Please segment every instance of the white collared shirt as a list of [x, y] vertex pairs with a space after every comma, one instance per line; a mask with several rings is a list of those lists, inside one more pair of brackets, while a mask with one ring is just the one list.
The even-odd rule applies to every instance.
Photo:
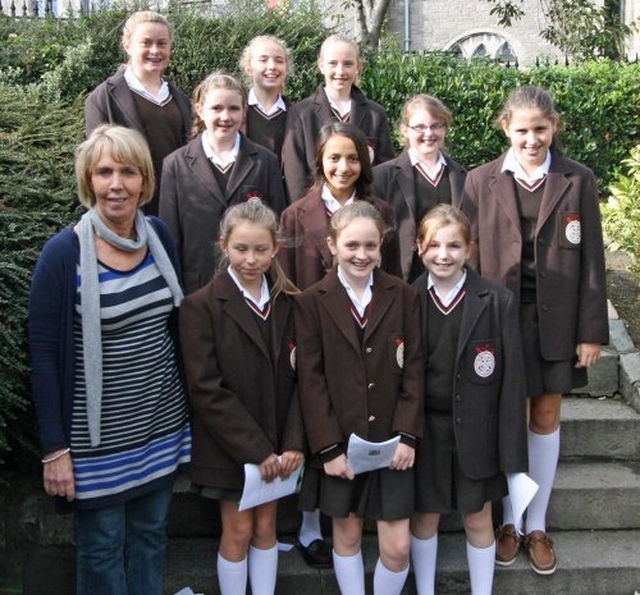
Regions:
[[359, 299], [355, 291], [351, 287], [343, 275], [341, 269], [340, 264], [337, 267], [337, 275], [340, 282], [345, 289], [347, 294], [360, 317], [364, 316], [367, 307], [371, 301], [372, 297], [373, 276], [373, 272], [371, 272], [368, 280], [368, 283], [363, 294], [362, 299]]
[[428, 174], [431, 179], [436, 179], [441, 170], [447, 165], [446, 159], [441, 151], [439, 151], [437, 164], [432, 168], [428, 166], [423, 162], [419, 159], [414, 150], [410, 148], [408, 152], [410, 160], [412, 166], [416, 166], [418, 163], [422, 169]]
[[248, 106], [256, 106], [261, 112], [267, 116], [271, 116], [271, 115], [280, 111], [287, 111], [286, 105], [281, 95], [279, 95], [277, 101], [272, 105], [270, 109], [266, 109], [260, 102], [253, 88], [250, 88], [248, 96]]
[[355, 190], [346, 202], [342, 204], [333, 196], [330, 190], [326, 184], [323, 184], [321, 192], [321, 197], [324, 203], [325, 208], [329, 213], [333, 214], [340, 208], [349, 204], [352, 204], [355, 200], [356, 195]]
[[236, 136], [232, 152], [225, 163], [219, 157], [213, 150], [208, 142], [206, 129], [201, 136], [203, 149], [207, 158], [215, 164], [224, 169], [231, 163], [235, 162], [240, 147], [241, 137], [240, 132], [236, 133]]
[[458, 295], [461, 289], [464, 285], [466, 281], [467, 273], [465, 269], [461, 278], [446, 296], [443, 296], [433, 282], [430, 274], [428, 277], [427, 284], [427, 288], [429, 291], [432, 287], [438, 298], [444, 307], [448, 307], [454, 300]]
[[551, 151], [547, 151], [547, 154], [544, 163], [537, 168], [531, 176], [527, 174], [519, 163], [516, 158], [514, 149], [510, 148], [507, 153], [502, 168], [501, 172], [510, 171], [518, 179], [522, 180], [532, 187], [537, 182], [545, 178], [549, 172], [551, 161]]
[[270, 294], [268, 284], [264, 273], [262, 276], [261, 292], [260, 299], [256, 300], [251, 293], [246, 290], [242, 285], [239, 279], [229, 264], [227, 271], [234, 282], [240, 291], [247, 300], [249, 300], [257, 306], [259, 310], [263, 310], [270, 299]]
[[137, 77], [130, 66], [127, 66], [124, 73], [125, 80], [129, 88], [153, 103], [159, 105], [163, 105], [171, 96], [168, 84], [165, 79], [161, 79], [161, 86], [157, 94], [153, 94], [144, 87], [142, 83]]
[[332, 99], [329, 95], [325, 86], [324, 90], [329, 103], [330, 107], [334, 110], [340, 115], [341, 119], [343, 119], [351, 113], [352, 102], [351, 98], [345, 105], [342, 110]]

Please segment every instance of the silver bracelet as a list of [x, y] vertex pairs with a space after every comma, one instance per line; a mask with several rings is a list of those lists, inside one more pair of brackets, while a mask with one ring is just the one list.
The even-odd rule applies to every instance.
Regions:
[[71, 449], [67, 447], [63, 450], [57, 454], [51, 457], [47, 458], [42, 458], [41, 463], [46, 465], [55, 461], [67, 454], [69, 454]]

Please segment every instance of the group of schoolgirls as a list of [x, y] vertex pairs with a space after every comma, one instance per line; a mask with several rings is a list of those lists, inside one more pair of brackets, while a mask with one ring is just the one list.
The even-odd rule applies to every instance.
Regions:
[[[170, 28], [160, 15], [142, 11], [122, 38], [130, 61], [125, 69], [98, 87], [87, 100], [87, 126], [101, 118], [142, 129], [161, 164], [158, 214], [168, 225], [180, 255], [186, 296], [181, 309], [181, 340], [193, 414], [192, 483], [202, 495], [219, 501], [223, 526], [216, 569], [222, 595], [244, 594], [249, 580], [253, 595], [274, 594], [278, 559], [275, 501], [240, 512], [244, 463], [255, 463], [266, 481], [287, 477], [306, 460], [299, 502], [306, 517], [298, 539], [305, 554], [322, 542], [316, 508], [333, 519], [330, 558], [342, 594], [365, 595], [361, 541], [364, 520], [376, 521], [380, 554], [372, 582], [375, 595], [401, 593], [412, 561], [418, 595], [434, 594], [439, 516], [457, 510], [463, 515], [472, 595], [491, 594], [494, 564], [510, 565], [524, 545], [532, 568], [541, 575], [554, 573], [557, 559], [544, 522], [558, 457], [561, 395], [586, 382], [585, 369], [598, 360], [601, 344], [608, 342], [603, 255], [595, 182], [591, 170], [560, 155], [555, 136], [561, 124], [548, 92], [531, 86], [514, 90], [496, 121], [512, 145], [503, 156], [468, 173], [442, 150], [452, 115], [440, 100], [423, 94], [406, 101], [399, 126], [406, 149], [394, 159], [388, 120], [381, 106], [367, 99], [355, 84], [360, 64], [357, 45], [340, 35], [324, 41], [317, 63], [325, 80], [312, 96], [293, 106], [281, 95], [290, 59], [284, 42], [269, 36], [256, 37], [244, 51], [240, 65], [252, 83], [248, 95], [240, 82], [225, 73], [210, 74], [194, 91], [192, 140], [185, 145], [189, 110], [182, 94], [163, 79], [171, 44]], [[354, 476], [346, 451], [350, 434], [375, 442], [400, 437], [389, 467]], [[508, 497], [506, 474], [527, 471], [540, 487], [527, 511], [526, 528], [517, 524]], [[493, 534], [491, 501], [503, 498], [504, 522]]]

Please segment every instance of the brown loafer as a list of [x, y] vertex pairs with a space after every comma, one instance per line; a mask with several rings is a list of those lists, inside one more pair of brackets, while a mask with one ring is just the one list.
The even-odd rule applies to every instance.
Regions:
[[556, 571], [557, 565], [557, 559], [553, 547], [553, 541], [549, 538], [545, 532], [537, 530], [530, 533], [526, 536], [524, 543], [524, 548], [528, 551], [529, 563], [531, 567], [537, 574], [544, 575], [551, 575]]
[[513, 564], [517, 557], [518, 552], [520, 548], [521, 541], [513, 524], [509, 524], [498, 527], [495, 532], [496, 551], [495, 564], [505, 567]]

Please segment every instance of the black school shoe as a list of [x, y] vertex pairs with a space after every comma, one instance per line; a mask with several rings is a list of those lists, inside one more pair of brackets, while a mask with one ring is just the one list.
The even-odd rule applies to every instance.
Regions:
[[296, 545], [306, 563], [312, 568], [321, 569], [331, 568], [333, 565], [333, 560], [331, 547], [322, 539], [316, 539], [307, 546], [302, 545], [300, 541], [296, 541]]

